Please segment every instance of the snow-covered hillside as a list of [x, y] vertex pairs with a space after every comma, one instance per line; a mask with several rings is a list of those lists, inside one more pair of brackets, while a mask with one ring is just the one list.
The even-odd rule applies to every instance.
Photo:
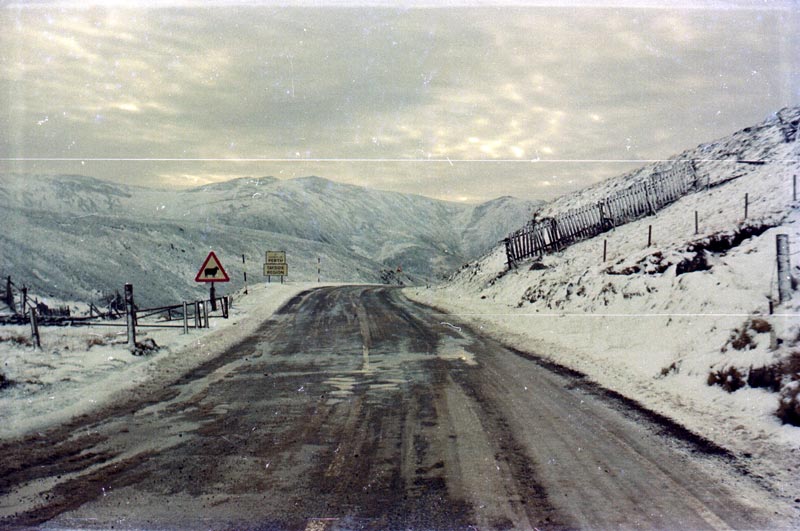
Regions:
[[[1, 175], [0, 180], [0, 273], [28, 286], [40, 296], [97, 301], [103, 292], [115, 292], [127, 281], [134, 284], [139, 301], [146, 304], [168, 303], [203, 294], [205, 289], [192, 281], [208, 250], [215, 250], [234, 281], [224, 289], [232, 290], [242, 286], [245, 268], [250, 281], [260, 281], [265, 250], [286, 250], [292, 280], [316, 280], [319, 256], [322, 281], [380, 282], [390, 277], [407, 283], [439, 278], [490, 248], [510, 230], [526, 220], [538, 204], [505, 197], [478, 206], [443, 202], [419, 196], [392, 193], [341, 184], [316, 177], [282, 180], [271, 178], [244, 178], [187, 190], [157, 190], [109, 183], [82, 176]], [[249, 262], [242, 265], [243, 253]]]
[[[754, 463], [784, 495], [797, 499], [800, 482], [800, 428], [782, 422], [776, 415], [781, 398], [785, 408], [800, 385], [800, 297], [778, 306], [776, 270], [776, 234], [789, 234], [793, 276], [800, 279], [800, 212], [793, 196], [793, 178], [800, 173], [800, 142], [788, 135], [800, 118], [800, 108], [790, 108], [762, 123], [679, 155], [673, 160], [693, 160], [700, 178], [710, 186], [690, 193], [656, 214], [573, 245], [538, 262], [526, 261], [508, 271], [502, 244], [478, 261], [466, 265], [445, 285], [432, 289], [406, 289], [410, 296], [456, 313], [509, 343], [585, 373], [590, 378], [680, 422]], [[552, 215], [600, 199], [671, 163], [665, 162], [646, 167], [544, 205], [539, 215]], [[649, 226], [652, 230], [653, 245], [647, 247]], [[695, 235], [695, 211], [699, 221], [699, 233]], [[603, 261], [604, 239], [607, 243], [607, 261]], [[749, 203], [745, 220], [745, 194]], [[770, 299], [775, 313], [770, 316]]]

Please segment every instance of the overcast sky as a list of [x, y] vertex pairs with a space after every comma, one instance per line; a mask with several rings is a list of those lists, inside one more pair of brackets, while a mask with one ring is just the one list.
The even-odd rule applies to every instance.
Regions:
[[164, 187], [191, 186], [244, 175], [287, 178], [312, 174], [344, 182], [459, 201], [480, 201], [503, 195], [548, 199], [642, 164], [630, 161], [661, 159], [755, 123], [782, 107], [800, 103], [800, 9], [796, 2], [714, 2], [701, 9], [650, 1], [633, 6], [584, 7], [563, 1], [560, 7], [542, 5], [447, 7], [338, 7], [314, 1], [312, 7], [220, 3], [212, 7], [166, 1], [129, 9], [122, 1], [88, 9], [44, 3], [5, 4], [0, 13], [0, 172], [76, 173], [133, 184]]

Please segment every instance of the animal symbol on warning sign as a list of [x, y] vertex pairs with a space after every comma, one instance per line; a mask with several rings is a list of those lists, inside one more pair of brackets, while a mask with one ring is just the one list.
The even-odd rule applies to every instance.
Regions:
[[227, 273], [221, 264], [215, 253], [211, 251], [203, 263], [195, 278], [195, 282], [228, 282], [230, 279]]

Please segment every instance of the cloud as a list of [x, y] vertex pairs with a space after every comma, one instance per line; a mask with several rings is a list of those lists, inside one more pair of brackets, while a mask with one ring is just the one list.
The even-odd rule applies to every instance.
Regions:
[[[4, 162], [0, 170], [80, 172], [142, 184], [181, 185], [243, 175], [303, 176], [311, 173], [352, 183], [450, 198], [486, 198], [510, 194], [528, 197], [552, 197], [628, 169], [622, 162], [585, 165], [584, 160], [629, 160], [662, 158], [763, 119], [766, 114], [798, 100], [797, 13], [791, 10], [703, 9], [645, 9], [580, 7], [570, 4], [560, 8], [498, 7], [430, 9], [384, 8], [301, 8], [243, 5], [142, 8], [8, 7], [0, 10], [0, 123], [9, 134], [0, 139], [0, 158], [78, 158], [73, 162]], [[376, 162], [232, 162], [240, 159], [372, 159]], [[147, 160], [221, 158], [231, 162]], [[91, 161], [116, 157], [142, 159], [137, 162]], [[395, 159], [442, 161], [401, 163]]]

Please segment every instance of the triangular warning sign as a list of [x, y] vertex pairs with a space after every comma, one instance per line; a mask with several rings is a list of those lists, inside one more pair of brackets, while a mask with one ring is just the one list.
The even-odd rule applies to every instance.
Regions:
[[198, 272], [195, 278], [195, 282], [228, 282], [230, 279], [220, 262], [215, 253], [211, 251], [206, 258]]

